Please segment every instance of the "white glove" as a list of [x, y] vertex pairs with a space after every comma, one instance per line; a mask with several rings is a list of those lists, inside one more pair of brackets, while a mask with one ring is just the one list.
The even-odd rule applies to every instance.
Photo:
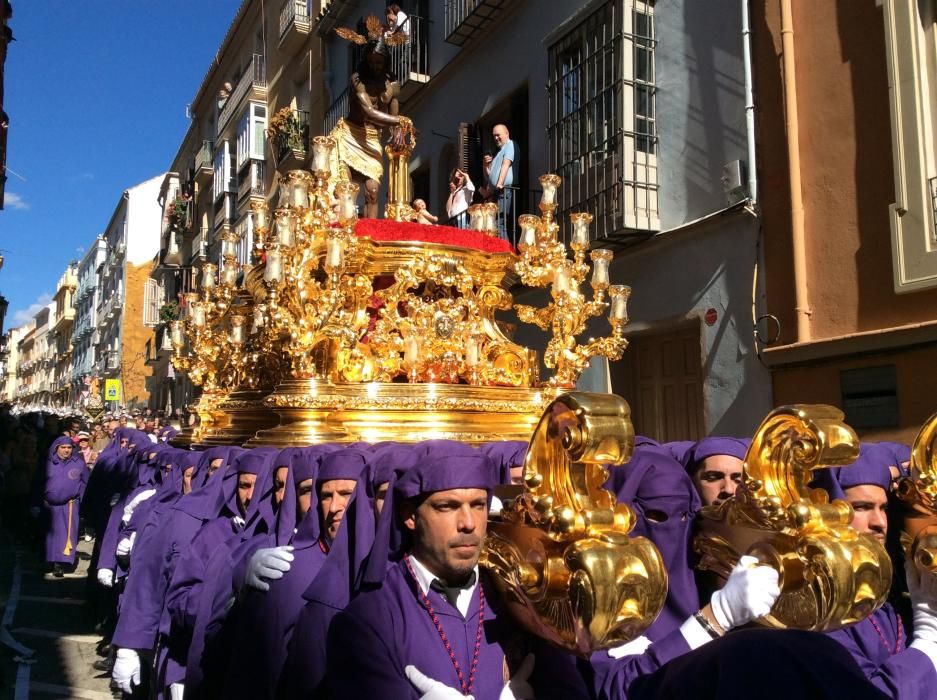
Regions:
[[652, 643], [650, 639], [642, 635], [631, 641], [622, 645], [608, 649], [607, 653], [612, 658], [618, 659], [630, 656], [643, 654]]
[[115, 683], [124, 693], [131, 694], [135, 685], [139, 687], [141, 680], [141, 669], [140, 658], [136, 651], [131, 649], [119, 648], [117, 652], [112, 674], [112, 678]]
[[721, 627], [727, 631], [768, 614], [780, 594], [778, 583], [778, 573], [772, 566], [758, 565], [758, 561], [754, 556], [742, 556], [730, 575], [723, 588], [713, 593], [710, 601], [714, 617]]
[[170, 696], [171, 700], [183, 700], [185, 687], [183, 683], [172, 683], [170, 686]]
[[122, 520], [122, 524], [127, 525], [130, 521], [133, 513], [137, 506], [151, 497], [156, 494], [156, 489], [149, 489], [139, 493], [128, 503], [124, 506]]
[[274, 580], [281, 579], [285, 572], [289, 571], [294, 558], [292, 546], [279, 546], [281, 547], [263, 548], [258, 550], [250, 557], [245, 584], [260, 591], [269, 591], [269, 584], [263, 579]]
[[128, 537], [121, 539], [116, 548], [116, 555], [119, 557], [127, 557], [131, 552], [135, 541], [136, 533], [135, 531]]
[[468, 699], [475, 700], [473, 695], [464, 696], [461, 692], [438, 681], [428, 677], [421, 672], [413, 665], [407, 665], [404, 670], [407, 677], [416, 690], [420, 693], [420, 700], [464, 700]]
[[114, 573], [112, 569], [97, 569], [97, 579], [100, 584], [105, 587], [108, 588], [112, 587], [114, 583]]
[[120, 499], [120, 493], [116, 493], [111, 496], [111, 497], [109, 502], [111, 507], [115, 506], [118, 502]]
[[534, 668], [535, 660], [534, 654], [529, 653], [525, 658], [518, 669], [512, 676], [500, 693], [499, 700], [534, 700], [534, 692], [532, 687], [529, 682], [530, 677]]
[[933, 665], [937, 668], [937, 582], [932, 574], [921, 575], [912, 562], [907, 562], [906, 567], [906, 578], [912, 605], [914, 637], [911, 647], [919, 650], [929, 657]]

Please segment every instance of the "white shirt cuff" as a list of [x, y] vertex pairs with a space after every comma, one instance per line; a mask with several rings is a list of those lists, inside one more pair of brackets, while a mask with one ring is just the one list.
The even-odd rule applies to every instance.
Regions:
[[679, 628], [682, 635], [692, 650], [696, 649], [711, 641], [712, 637], [708, 631], [704, 628], [694, 616], [690, 616]]

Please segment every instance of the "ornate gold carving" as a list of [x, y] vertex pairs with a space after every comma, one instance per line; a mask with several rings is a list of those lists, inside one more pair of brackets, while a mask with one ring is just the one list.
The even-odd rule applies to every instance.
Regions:
[[500, 519], [491, 521], [482, 562], [492, 573], [511, 614], [531, 632], [581, 656], [632, 640], [648, 628], [660, 611], [667, 594], [667, 575], [657, 548], [644, 537], [628, 537], [636, 519], [633, 511], [602, 487], [607, 477], [606, 464], [622, 464], [630, 458], [634, 437], [627, 403], [616, 395], [573, 393], [560, 396], [547, 407], [534, 433], [525, 462], [525, 478], [528, 490], [514, 501], [506, 504]]
[[857, 533], [850, 525], [853, 514], [848, 502], [837, 500], [830, 503], [826, 491], [808, 487], [812, 471], [821, 467], [850, 464], [858, 455], [859, 438], [843, 420], [842, 411], [827, 405], [799, 405], [777, 408], [760, 424], [746, 456], [742, 480], [735, 497], [718, 505], [703, 508], [699, 516], [700, 530], [694, 546], [701, 556], [700, 569], [711, 571], [724, 580], [742, 554], [750, 554], [779, 570], [781, 594], [770, 614], [758, 621], [769, 627], [829, 631], [864, 619], [883, 603], [891, 586], [892, 564], [882, 545], [870, 535]]
[[901, 479], [898, 484], [897, 494], [904, 507], [902, 513], [904, 526], [901, 539], [907, 558], [922, 574], [937, 575], [937, 413], [923, 424], [912, 445], [910, 465], [910, 476]]

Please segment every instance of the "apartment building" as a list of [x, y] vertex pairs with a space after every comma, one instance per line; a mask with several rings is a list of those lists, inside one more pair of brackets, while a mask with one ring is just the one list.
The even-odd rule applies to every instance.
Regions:
[[57, 283], [53, 301], [55, 305], [55, 321], [50, 330], [49, 348], [53, 353], [52, 405], [57, 406], [67, 406], [71, 404], [72, 334], [75, 317], [75, 294], [78, 284], [78, 266], [76, 262], [69, 264]]
[[[408, 18], [410, 43], [392, 49], [392, 64], [401, 84], [401, 113], [411, 117], [422, 134], [410, 165], [413, 196], [425, 199], [432, 213], [444, 216], [451, 169], [466, 168], [477, 186], [483, 185], [482, 156], [496, 152], [491, 129], [505, 123], [517, 149], [511, 222], [521, 213], [539, 213], [539, 176], [550, 171], [562, 176], [558, 212], [564, 235], [569, 233], [568, 214], [579, 210], [593, 213], [592, 246], [613, 249], [611, 281], [632, 286], [630, 346], [621, 362], [611, 364], [610, 377], [592, 377], [592, 384], [607, 385], [630, 401], [637, 432], [663, 440], [690, 439], [709, 434], [749, 434], [772, 405], [770, 376], [757, 358], [751, 309], [761, 293], [752, 284], [759, 253], [759, 223], [754, 214], [754, 131], [749, 120], [743, 2], [735, 0], [652, 2], [648, 0], [580, 0], [549, 4], [520, 0], [401, 1]], [[348, 79], [358, 55], [333, 32], [336, 26], [356, 27], [371, 12], [383, 17], [384, 2], [332, 0], [317, 17], [313, 30], [326, 42], [325, 81], [331, 104], [319, 129], [324, 133], [348, 110]], [[544, 342], [521, 325], [516, 337], [536, 348]], [[601, 319], [594, 332], [608, 328]]]
[[[249, 266], [253, 239], [249, 204], [274, 195], [278, 174], [307, 165], [309, 153], [309, 124], [321, 122], [325, 107], [321, 81], [321, 42], [311, 31], [312, 18], [318, 13], [318, 3], [304, 0], [243, 0], [189, 107], [192, 122], [159, 188], [160, 249], [145, 295], [146, 322], [154, 329], [146, 354], [152, 373], [148, 381], [151, 408], [175, 410], [193, 402], [196, 391], [185, 376], [176, 376], [170, 361], [169, 322], [178, 314], [185, 293], [193, 291], [202, 263], [221, 263], [221, 241], [226, 237], [237, 237], [239, 267]], [[271, 139], [265, 134], [271, 116], [284, 109], [294, 129], [287, 135]]]
[[164, 175], [159, 175], [124, 191], [101, 238], [107, 251], [97, 269], [97, 278], [94, 339], [95, 351], [93, 370], [97, 376], [121, 380], [121, 400], [113, 403], [112, 408], [119, 404], [126, 407], [143, 406], [147, 404], [146, 382], [149, 371], [146, 361], [147, 345], [153, 332], [145, 323], [144, 313], [146, 289], [155, 257], [159, 250], [160, 232], [159, 227], [160, 209], [158, 197]]
[[98, 282], [98, 275], [107, 257], [107, 244], [103, 236], [97, 236], [77, 265], [77, 288], [75, 292], [75, 318], [72, 330], [72, 357], [70, 373], [70, 396], [73, 403], [80, 401], [85, 387], [85, 379], [94, 373], [97, 348], [97, 308], [102, 305], [101, 292]]
[[33, 330], [34, 326], [31, 322], [19, 327], [9, 329], [3, 336], [0, 352], [2, 356], [2, 371], [0, 371], [0, 403], [12, 403], [17, 400], [18, 377], [18, 370], [20, 362], [20, 345], [25, 336]]
[[17, 369], [17, 400], [21, 405], [39, 407], [51, 406], [54, 383], [55, 349], [51, 332], [55, 324], [56, 305], [54, 301], [39, 310], [35, 315], [30, 329], [23, 337], [19, 345], [19, 363]]
[[754, 65], [760, 153], [760, 177], [766, 184], [762, 201], [767, 298], [759, 331], [766, 343], [761, 357], [770, 369], [776, 402], [819, 402], [843, 407], [848, 423], [865, 439], [912, 439], [920, 425], [935, 411], [933, 369], [937, 360], [937, 113], [937, 4], [888, 0], [841, 3], [782, 2], [753, 3]]

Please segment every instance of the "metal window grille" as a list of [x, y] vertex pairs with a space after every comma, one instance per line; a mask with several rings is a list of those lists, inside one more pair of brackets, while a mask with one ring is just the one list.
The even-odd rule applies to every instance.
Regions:
[[594, 215], [593, 238], [602, 238], [630, 231], [651, 231], [659, 228], [658, 201], [655, 52], [656, 41], [652, 2], [640, 0], [610, 1], [605, 3], [549, 48], [549, 131], [551, 169], [564, 179], [559, 195], [558, 218], [564, 235], [568, 235], [568, 213], [586, 210]]

